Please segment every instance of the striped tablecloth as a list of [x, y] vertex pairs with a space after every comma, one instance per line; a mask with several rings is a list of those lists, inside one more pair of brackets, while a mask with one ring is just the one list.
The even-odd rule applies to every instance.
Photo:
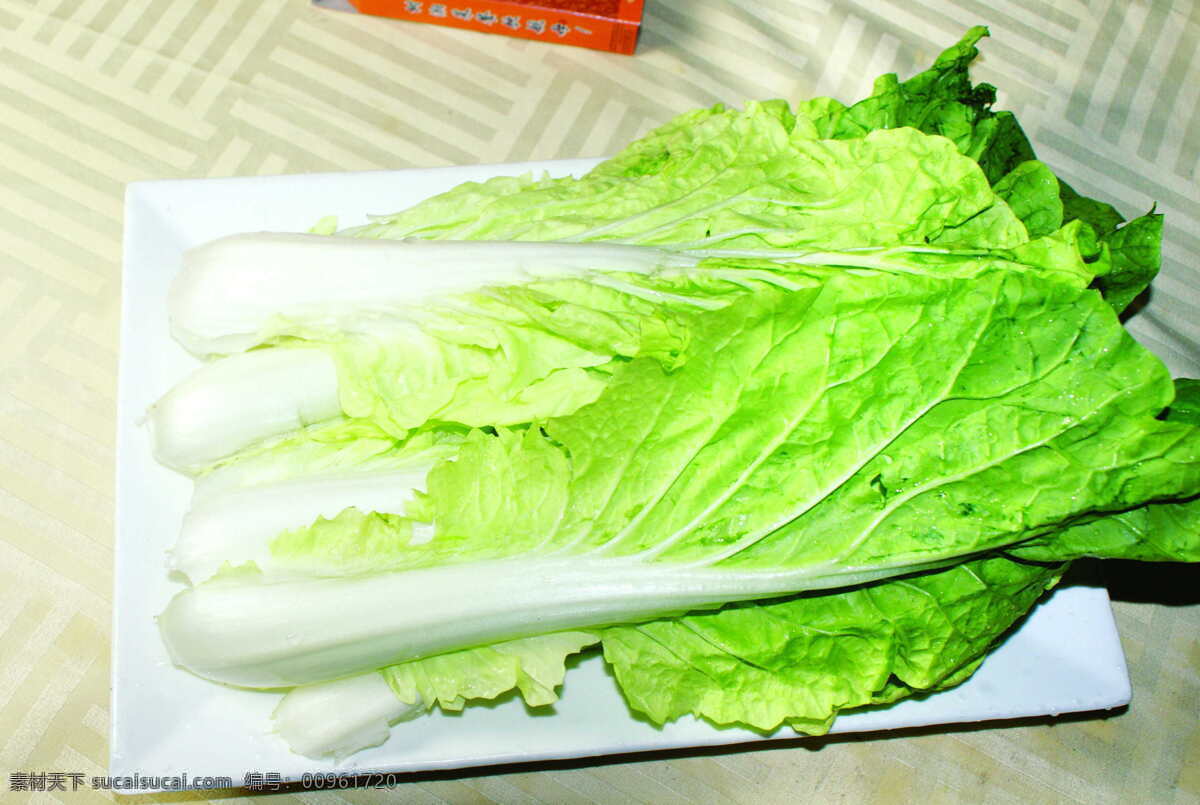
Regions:
[[[302, 0], [0, 0], [0, 734], [1, 798], [73, 802], [106, 798], [93, 790], [13, 794], [8, 774], [43, 770], [104, 775], [107, 753], [116, 379], [123, 188], [129, 180], [379, 169], [604, 155], [680, 111], [721, 101], [828, 94], [853, 100], [883, 71], [911, 73], [976, 22], [993, 30], [975, 75], [1002, 87], [1002, 105], [1017, 111], [1042, 156], [1083, 192], [1110, 199], [1129, 215], [1157, 205], [1166, 215], [1166, 267], [1134, 329], [1180, 373], [1200, 374], [1200, 200], [1195, 183], [1200, 147], [1200, 3], [1121, 0], [902, 2], [898, 0], [649, 0], [638, 56], [634, 58], [319, 10]], [[1115, 607], [1133, 679], [1134, 704], [1115, 717], [820, 741], [795, 746], [417, 778], [392, 792], [402, 801], [677, 802], [865, 801], [1200, 802], [1200, 568], [1166, 567], [1150, 571], [1112, 567]], [[375, 802], [377, 791], [282, 795], [278, 800]]]

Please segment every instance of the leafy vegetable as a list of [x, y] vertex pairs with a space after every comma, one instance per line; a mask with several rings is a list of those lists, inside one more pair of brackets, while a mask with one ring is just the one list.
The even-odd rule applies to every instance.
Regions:
[[604, 652], [631, 707], [659, 724], [691, 713], [720, 725], [739, 723], [770, 732], [785, 723], [800, 732], [824, 734], [839, 711], [886, 701], [897, 684], [907, 689], [904, 694], [940, 689], [973, 663], [1060, 578], [1062, 567], [1024, 564], [994, 557], [959, 565], [947, 570], [833, 594], [800, 596], [777, 602], [732, 605], [719, 611], [606, 629], [602, 633]]
[[[977, 250], [1015, 248], [1080, 218], [1100, 227], [1103, 243], [1092, 250], [1099, 286], [1119, 311], [1150, 282], [1158, 263], [1153, 216], [1119, 230], [1104, 208], [1063, 185], [1039, 162], [1011, 114], [991, 111], [995, 89], [971, 84], [966, 69], [985, 30], [974, 28], [927, 71], [904, 82], [883, 75], [871, 97], [848, 108], [829, 98], [798, 104], [794, 112], [779, 101], [697, 110], [661, 127], [580, 179], [509, 178], [468, 184], [402, 212], [344, 233], [356, 238], [268, 233], [221, 239], [191, 252], [171, 292], [172, 331], [186, 347], [205, 356], [298, 337], [314, 350], [263, 350], [251, 360], [216, 361], [167, 398], [153, 411], [160, 460], [192, 473], [248, 445], [302, 425], [344, 416], [374, 420], [399, 438], [428, 420], [478, 425], [515, 424], [567, 413], [594, 399], [611, 374], [611, 359], [655, 353], [670, 366], [687, 342], [688, 315], [727, 304], [763, 277], [728, 264], [696, 262], [719, 253], [776, 257], [780, 248], [818, 253], [932, 244]], [[264, 395], [259, 375], [281, 376]], [[320, 380], [302, 386], [290, 380], [302, 372]], [[640, 250], [617, 244], [652, 244]]]
[[386, 739], [388, 723], [516, 690], [531, 707], [554, 702], [568, 656], [598, 641], [630, 706], [658, 723], [690, 713], [717, 723], [823, 732], [840, 712], [958, 685], [1078, 556], [1200, 561], [1200, 383], [1177, 381], [1118, 321], [1159, 269], [1162, 219], [1153, 213], [1126, 222], [1112, 206], [1080, 195], [1041, 163], [1012, 114], [994, 110], [995, 88], [972, 84], [967, 71], [985, 29], [975, 28], [917, 77], [881, 76], [869, 98], [848, 106], [829, 98], [694, 110], [657, 129], [581, 178], [506, 177], [464, 186], [343, 233], [233, 236], [193, 251], [172, 293], [172, 332], [191, 351], [214, 358], [150, 412], [160, 461], [197, 475], [196, 494], [173, 563], [192, 582], [159, 617], [174, 662], [212, 680], [250, 687], [291, 688], [275, 715], [280, 732], [298, 752], [339, 757]]
[[420, 702], [401, 700], [380, 674], [373, 672], [296, 689], [284, 697], [273, 713], [275, 729], [293, 751], [311, 757], [332, 757], [339, 760], [360, 750], [383, 743], [388, 737], [390, 724], [418, 716], [424, 709]]
[[315, 349], [281, 349], [249, 352], [204, 365], [160, 398], [148, 412], [147, 419], [153, 440], [156, 460], [169, 467], [198, 473], [246, 447], [341, 415], [336, 367], [328, 355]]
[[567, 657], [600, 640], [598, 632], [561, 632], [454, 652], [385, 668], [381, 671], [293, 689], [283, 698], [274, 715], [278, 732], [295, 751], [313, 757], [341, 758], [368, 747], [382, 743], [387, 738], [389, 725], [416, 717], [437, 705], [448, 711], [460, 711], [470, 700], [495, 698], [516, 688], [529, 706], [548, 705], [557, 700], [557, 689], [563, 682]]
[[[967, 280], [832, 271], [813, 292], [760, 291], [697, 321], [692, 355], [706, 355], [669, 372], [649, 358], [624, 365], [594, 404], [525, 433], [472, 434], [454, 460], [436, 465], [427, 480], [435, 536], [426, 544], [391, 542], [384, 552], [368, 528], [375, 575], [282, 584], [202, 585], [177, 596], [160, 620], [174, 661], [214, 680], [266, 688], [319, 681], [443, 651], [543, 632], [659, 616], [734, 600], [850, 585], [949, 564], [1052, 531], [1089, 512], [1119, 510], [1200, 487], [1200, 428], [1154, 418], [1170, 401], [1174, 388], [1160, 363], [1131, 339], [1099, 296], [1029, 274], [1000, 271]], [[299, 549], [347, 539], [341, 517], [334, 531], [318, 520]]]
[[[404, 515], [425, 483], [426, 475], [438, 460], [455, 456], [462, 437], [452, 432], [424, 433], [400, 444], [366, 423], [350, 423], [304, 432], [209, 472], [198, 483], [171, 557], [171, 568], [196, 583], [209, 579], [223, 569], [251, 563], [256, 571], [269, 578], [309, 575], [348, 574], [372, 570], [390, 542], [431, 536], [423, 524]], [[371, 512], [374, 518], [390, 517], [388, 529], [372, 540], [360, 520], [352, 542], [345, 544], [326, 538], [322, 551], [303, 543], [308, 525], [322, 518], [334, 518], [343, 512]]]
[[[593, 400], [610, 377], [613, 359], [651, 354], [670, 367], [687, 344], [691, 317], [723, 306], [764, 284], [795, 288], [785, 272], [737, 262], [736, 258], [769, 257], [807, 265], [897, 261], [961, 247], [959, 258], [1022, 259], [1009, 251], [1028, 244], [1026, 228], [970, 159], [958, 155], [952, 143], [908, 129], [882, 130], [854, 140], [818, 140], [780, 104], [749, 104], [744, 111], [709, 109], [662, 128], [581, 179], [497, 185], [506, 191], [477, 210], [471, 222], [449, 230], [441, 215], [450, 196], [481, 193], [471, 185], [356, 231], [358, 238], [272, 233], [224, 238], [189, 252], [170, 293], [171, 330], [184, 345], [201, 356], [283, 341], [286, 345], [214, 361], [169, 395], [152, 412], [161, 461], [191, 472], [258, 441], [309, 423], [345, 416], [370, 419], [400, 438], [431, 419], [476, 426], [517, 424], [567, 413]], [[423, 240], [430, 237], [488, 239], [484, 242]], [[263, 392], [262, 375], [280, 378]]]
[[[822, 138], [856, 138], [875, 130], [907, 126], [951, 139], [961, 153], [977, 161], [998, 194], [1009, 204], [1015, 203], [1024, 211], [1017, 214], [1026, 225], [1032, 212], [1038, 217], [1030, 231], [1031, 237], [1076, 220], [1086, 223], [1114, 253], [1125, 252], [1111, 278], [1097, 285], [1119, 313], [1150, 283], [1160, 266], [1161, 217], [1151, 214], [1135, 219], [1118, 232], [1125, 219], [1112, 205], [1082, 196], [1065, 182], [1057, 180], [1058, 203], [1045, 196], [1051, 186], [1044, 166], [1031, 166], [1035, 151], [1012, 113], [991, 111], [997, 92], [990, 84], [972, 85], [967, 68], [979, 53], [976, 44], [988, 33], [986, 28], [979, 26], [970, 29], [960, 42], [943, 52], [931, 68], [901, 83], [893, 73], [877, 78], [872, 96], [849, 107], [826, 97], [800, 103], [797, 108], [807, 113]], [[1034, 192], [1041, 198], [1021, 198]]]
[[[1193, 497], [1182, 501], [1154, 503], [1068, 527], [1050, 539], [1039, 539], [1022, 544], [1010, 552], [1013, 556], [1038, 561], [1060, 561], [1084, 557], [1093, 557], [1150, 561], [1200, 561], [1200, 498]], [[1179, 380], [1175, 382], [1176, 394], [1164, 417], [1168, 421], [1200, 426], [1200, 380]]]

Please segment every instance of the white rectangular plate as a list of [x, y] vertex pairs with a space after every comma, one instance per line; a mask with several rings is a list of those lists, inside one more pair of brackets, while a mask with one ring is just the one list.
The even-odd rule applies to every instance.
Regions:
[[[235, 690], [207, 682], [171, 666], [153, 620], [180, 587], [167, 579], [164, 556], [177, 533], [190, 496], [191, 482], [153, 462], [148, 431], [139, 423], [149, 405], [197, 365], [168, 337], [165, 298], [183, 250], [223, 235], [256, 230], [303, 231], [324, 215], [339, 214], [342, 227], [363, 222], [368, 214], [393, 212], [468, 180], [542, 170], [558, 175], [586, 172], [594, 160], [567, 161], [388, 172], [155, 182], [131, 184], [127, 192], [118, 435], [117, 546], [114, 607], [113, 696], [110, 774], [116, 776], [228, 775], [239, 786], [246, 772], [277, 773], [284, 780], [300, 780], [305, 773], [427, 770], [792, 738], [796, 735], [785, 728], [769, 738], [743, 729], [719, 729], [689, 718], [658, 728], [631, 714], [599, 656], [588, 657], [568, 673], [561, 702], [544, 713], [529, 711], [518, 698], [470, 708], [460, 716], [435, 715], [397, 726], [389, 742], [336, 765], [295, 756], [271, 730], [270, 714], [279, 696]], [[1035, 716], [1113, 708], [1129, 702], [1129, 682], [1107, 595], [1103, 588], [1074, 586], [1059, 590], [1024, 623], [967, 684], [932, 697], [837, 719], [833, 732], [857, 732]]]

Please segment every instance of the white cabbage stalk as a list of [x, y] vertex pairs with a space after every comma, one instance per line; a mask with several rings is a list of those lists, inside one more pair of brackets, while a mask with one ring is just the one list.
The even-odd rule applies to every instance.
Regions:
[[366, 315], [396, 314], [439, 298], [488, 286], [517, 284], [535, 279], [580, 276], [595, 272], [655, 273], [665, 268], [695, 265], [696, 259], [649, 247], [606, 244], [365, 239], [311, 234], [262, 232], [224, 237], [185, 252], [183, 268], [172, 283], [168, 303], [172, 335], [187, 349], [200, 357], [242, 351], [269, 339], [272, 320], [282, 319], [314, 328], [341, 329]]
[[563, 630], [644, 620], [726, 603], [806, 590], [849, 586], [903, 573], [931, 569], [959, 560], [951, 557], [893, 567], [853, 568], [830, 562], [785, 572], [745, 571], [641, 561], [636, 558], [547, 557], [482, 561], [352, 577], [266, 583], [209, 583], [176, 594], [158, 621], [171, 661], [203, 677], [236, 686], [259, 688], [291, 687], [338, 678], [452, 650]]
[[184, 472], [194, 472], [246, 446], [276, 435], [341, 416], [336, 368], [332, 357], [316, 348], [281, 348], [243, 353], [202, 366], [153, 405], [147, 415], [157, 461]]
[[296, 688], [284, 697], [273, 713], [276, 730], [292, 751], [311, 758], [340, 760], [358, 751], [382, 744], [388, 739], [390, 726], [400, 721], [410, 719], [424, 713], [426, 708], [421, 699], [408, 704], [398, 697], [380, 673], [373, 672], [329, 682]]
[[[305, 477], [193, 496], [192, 507], [184, 519], [179, 539], [171, 552], [170, 568], [184, 575], [194, 585], [213, 577], [224, 565], [236, 566], [252, 561], [266, 579], [283, 578], [305, 572], [312, 574], [320, 568], [291, 568], [281, 564], [271, 555], [270, 544], [281, 532], [308, 526], [320, 517], [331, 519], [343, 510], [353, 507], [362, 511], [402, 514], [415, 491], [422, 488], [433, 461], [417, 459], [409, 466], [381, 472], [352, 471], [337, 475]], [[366, 571], [374, 564], [370, 557], [364, 557], [362, 567], [338, 568], [339, 572]], [[431, 525], [427, 533], [415, 532], [414, 542], [424, 541], [433, 535]]]

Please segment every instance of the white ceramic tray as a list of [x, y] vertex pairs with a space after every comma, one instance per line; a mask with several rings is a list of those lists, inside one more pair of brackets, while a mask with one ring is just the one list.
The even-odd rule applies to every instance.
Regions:
[[[279, 696], [235, 690], [207, 682], [170, 665], [153, 620], [179, 586], [167, 579], [164, 553], [173, 542], [189, 499], [191, 482], [153, 462], [147, 430], [138, 423], [149, 405], [196, 365], [169, 337], [165, 309], [166, 290], [185, 249], [226, 234], [259, 230], [303, 231], [324, 215], [337, 214], [343, 227], [363, 222], [368, 214], [393, 212], [470, 179], [542, 170], [558, 175], [585, 172], [595, 161], [567, 161], [386, 172], [136, 183], [127, 188], [118, 436], [117, 540], [114, 607], [113, 694], [110, 775], [118, 776], [228, 775], [239, 786], [247, 773], [278, 774], [282, 780], [300, 780], [311, 773], [426, 770], [795, 738], [787, 728], [768, 738], [747, 730], [721, 729], [687, 718], [659, 729], [631, 714], [599, 656], [589, 656], [568, 673], [561, 701], [548, 713], [529, 711], [518, 698], [490, 706], [469, 707], [461, 716], [435, 715], [397, 726], [387, 744], [361, 753], [337, 766], [293, 755], [271, 731], [270, 715]], [[1105, 589], [1072, 585], [1054, 593], [966, 684], [930, 698], [839, 718], [833, 732], [859, 732], [1100, 710], [1125, 705], [1131, 696], [1127, 673]]]

